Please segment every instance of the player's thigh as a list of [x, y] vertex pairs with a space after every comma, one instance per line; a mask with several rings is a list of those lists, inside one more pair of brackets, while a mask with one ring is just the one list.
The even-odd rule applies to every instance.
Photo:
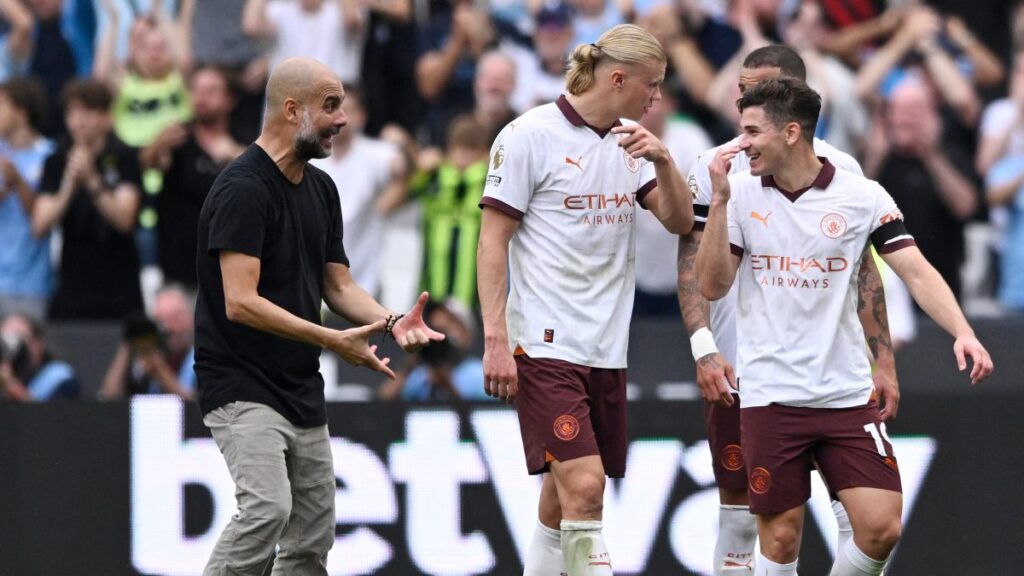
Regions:
[[587, 369], [562, 360], [534, 358], [521, 354], [516, 356], [519, 390], [516, 400], [516, 406], [529, 474], [536, 474], [548, 471], [551, 461], [565, 462], [587, 456], [597, 456], [599, 452], [597, 441], [591, 422], [590, 402], [587, 394], [585, 381]]
[[849, 488], [839, 491], [838, 496], [847, 512], [855, 534], [884, 533], [890, 531], [899, 534], [903, 505], [903, 497], [901, 493], [883, 489], [858, 487], [860, 488]]
[[810, 424], [808, 409], [771, 405], [770, 406], [742, 408], [741, 429], [742, 446], [747, 468], [750, 511], [755, 514], [777, 514], [803, 505], [810, 498], [811, 447], [815, 440], [815, 431]]
[[599, 452], [606, 475], [613, 478], [624, 478], [628, 449], [627, 424], [627, 404], [626, 387], [627, 381], [625, 369], [601, 369], [591, 368], [586, 376], [586, 384], [590, 406], [590, 419]]
[[742, 504], [746, 504], [747, 474], [741, 443], [740, 418], [741, 412], [740, 397], [736, 395], [732, 406], [723, 406], [710, 402], [705, 402], [704, 414], [714, 474], [718, 487], [727, 494], [722, 494], [723, 501], [732, 493], [743, 492], [742, 502], [724, 502]]
[[823, 438], [815, 448], [814, 455], [823, 477], [831, 492], [838, 493], [849, 488], [874, 488], [897, 493], [902, 492], [898, 463], [884, 423], [881, 419], [877, 404], [873, 401], [863, 406], [830, 410], [820, 418], [820, 426], [823, 432]]

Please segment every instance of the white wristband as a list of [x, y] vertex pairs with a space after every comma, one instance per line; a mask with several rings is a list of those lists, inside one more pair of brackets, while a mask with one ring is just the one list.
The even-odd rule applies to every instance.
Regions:
[[690, 338], [690, 345], [694, 360], [696, 361], [710, 354], [719, 353], [712, 333], [707, 327], [702, 327], [695, 332]]

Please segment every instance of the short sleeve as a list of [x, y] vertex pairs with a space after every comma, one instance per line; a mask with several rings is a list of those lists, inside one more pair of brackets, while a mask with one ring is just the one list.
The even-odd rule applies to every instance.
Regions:
[[483, 197], [479, 206], [494, 208], [520, 221], [525, 214], [535, 188], [535, 175], [531, 156], [530, 133], [517, 121], [513, 121], [502, 130], [492, 146]]
[[142, 178], [139, 158], [138, 149], [131, 147], [125, 146], [118, 151], [117, 158], [118, 172], [120, 179], [115, 185], [118, 186], [125, 184], [132, 185], [141, 191], [142, 185]]
[[269, 197], [265, 186], [254, 177], [243, 176], [226, 178], [218, 183], [217, 187], [211, 190], [210, 197], [212, 211], [209, 226], [208, 250], [212, 255], [222, 250], [236, 251], [257, 258], [261, 258], [266, 227], [270, 212]]
[[328, 234], [326, 250], [326, 261], [350, 266], [349, 260], [345, 251], [343, 242], [344, 228], [339, 192], [335, 183], [329, 176], [323, 174], [322, 179], [328, 191], [326, 196], [330, 212]]
[[871, 233], [870, 237], [873, 245], [879, 254], [887, 254], [916, 244], [911, 234], [907, 231], [902, 213], [889, 193], [881, 186], [873, 182], [874, 210], [870, 229]]
[[687, 179], [687, 184], [693, 198], [693, 206], [695, 219], [694, 229], [701, 230], [705, 227], [712, 195], [709, 168], [709, 162], [714, 154], [713, 150], [698, 155], [692, 164]]
[[646, 208], [643, 203], [645, 196], [657, 187], [657, 182], [654, 164], [646, 159], [639, 159], [640, 164], [639, 177], [640, 186], [637, 192], [637, 199], [639, 204], [642, 208]]

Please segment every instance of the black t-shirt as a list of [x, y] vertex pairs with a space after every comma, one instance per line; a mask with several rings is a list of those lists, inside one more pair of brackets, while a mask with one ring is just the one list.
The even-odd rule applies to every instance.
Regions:
[[[99, 212], [86, 189], [76, 190], [60, 223], [63, 233], [63, 245], [56, 292], [51, 300], [49, 313], [50, 319], [103, 319], [120, 320], [129, 315], [144, 310], [139, 280], [140, 266], [133, 234], [119, 232]], [[123, 184], [130, 184], [141, 190], [140, 170], [137, 150], [128, 146], [111, 133], [95, 163], [105, 188], [112, 190]], [[65, 140], [46, 161], [40, 186], [41, 193], [56, 194], [59, 189], [72, 144]]]
[[262, 148], [253, 144], [219, 175], [203, 207], [199, 222], [197, 257], [198, 286], [195, 369], [197, 377], [199, 406], [204, 414], [233, 401], [253, 401], [272, 407], [296, 426], [311, 427], [326, 424], [323, 380], [319, 372], [319, 347], [264, 332], [227, 320], [219, 254], [223, 249], [260, 258], [259, 294], [298, 317], [320, 325], [323, 273], [328, 262], [349, 265], [342, 244], [341, 208], [336, 186], [324, 172], [307, 164], [300, 184], [291, 184]]
[[[927, 168], [920, 159], [891, 152], [882, 163], [877, 180], [891, 195], [904, 215], [907, 229], [926, 258], [937, 270], [949, 285], [958, 298], [960, 293], [960, 276], [959, 271], [964, 255], [964, 222], [955, 217], [940, 197], [941, 193]], [[958, 151], [957, 147], [944, 145], [944, 150], [953, 165], [968, 178], [973, 178], [973, 171], [968, 156]]]
[[159, 255], [159, 263], [166, 281], [177, 282], [194, 288], [196, 284], [196, 240], [200, 213], [204, 202], [218, 175], [225, 166], [211, 158], [196, 141], [194, 135], [190, 134], [185, 142], [172, 151], [171, 162], [164, 178], [164, 186], [156, 201]]

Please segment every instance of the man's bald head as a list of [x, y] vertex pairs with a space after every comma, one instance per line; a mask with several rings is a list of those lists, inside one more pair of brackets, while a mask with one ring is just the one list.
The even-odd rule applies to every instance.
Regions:
[[284, 60], [275, 67], [269, 78], [267, 88], [267, 95], [268, 111], [279, 109], [284, 103], [286, 99], [291, 98], [304, 104], [309, 104], [309, 97], [314, 95], [318, 88], [324, 84], [336, 84], [340, 86], [340, 82], [337, 77], [328, 67], [313, 59], [301, 57], [292, 57]]
[[332, 71], [320, 62], [309, 58], [296, 57], [286, 59], [276, 66], [269, 79], [267, 87], [267, 104], [263, 133], [274, 139], [291, 140], [296, 156], [303, 160], [328, 157], [332, 147], [332, 140], [346, 123], [346, 118], [341, 108], [344, 92], [340, 80]]

